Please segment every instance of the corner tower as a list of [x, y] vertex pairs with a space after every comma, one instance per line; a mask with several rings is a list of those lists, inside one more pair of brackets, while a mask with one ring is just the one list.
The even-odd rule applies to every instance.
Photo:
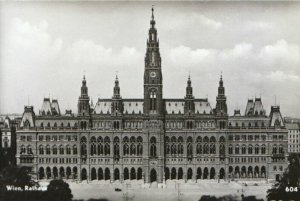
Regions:
[[195, 107], [194, 103], [193, 88], [192, 88], [190, 75], [189, 75], [187, 83], [186, 91], [186, 95], [184, 99], [185, 100], [184, 111], [184, 112], [186, 116], [191, 116], [189, 115], [194, 114]]
[[116, 76], [115, 81], [115, 85], [113, 89], [112, 105], [111, 107], [112, 115], [116, 115], [115, 116], [119, 115], [123, 113], [123, 107], [122, 98], [120, 94], [120, 88], [119, 83], [118, 76]]
[[215, 111], [217, 126], [220, 129], [225, 129], [227, 126], [228, 117], [227, 110], [227, 106], [225, 92], [225, 88], [223, 84], [223, 82], [222, 75], [221, 75], [219, 83], [218, 91], [218, 95], [216, 98], [216, 106]]
[[78, 115], [83, 116], [89, 116], [90, 114], [90, 108], [89, 101], [90, 99], [88, 95], [88, 88], [86, 84], [86, 80], [84, 75], [82, 82], [81, 91], [81, 93], [78, 100]]
[[154, 19], [154, 10], [152, 7], [152, 15], [151, 17], [149, 33], [148, 32], [147, 46], [145, 58], [144, 83], [144, 114], [149, 115], [163, 115], [163, 108], [162, 90], [163, 86], [162, 83], [161, 60], [159, 49], [159, 41], [157, 35], [157, 30], [155, 27], [156, 23]]

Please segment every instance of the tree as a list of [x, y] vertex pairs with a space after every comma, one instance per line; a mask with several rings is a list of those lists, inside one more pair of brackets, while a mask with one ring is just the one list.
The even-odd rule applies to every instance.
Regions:
[[30, 168], [26, 167], [23, 167], [13, 166], [11, 167], [7, 167], [2, 170], [0, 174], [0, 185], [3, 186], [9, 185], [20, 186], [38, 186], [38, 183], [32, 180], [32, 179], [29, 173], [30, 173]]
[[48, 186], [47, 185], [47, 190], [45, 194], [44, 201], [72, 201], [73, 196], [69, 187], [69, 184], [65, 182], [62, 180], [52, 180]]
[[24, 189], [25, 185], [30, 187], [35, 186], [39, 186], [38, 182], [33, 181], [29, 173], [30, 169], [27, 167], [19, 167], [15, 166], [13, 167], [7, 167], [0, 171], [0, 200], [11, 201], [37, 201], [41, 200], [42, 192], [34, 191], [11, 191], [6, 188], [9, 186], [19, 187], [23, 189]]
[[268, 200], [300, 200], [300, 191], [299, 187], [300, 175], [300, 169], [299, 156], [296, 154], [291, 154], [288, 159], [289, 161], [289, 165], [285, 172], [284, 173], [281, 180], [273, 185], [273, 187], [267, 191], [267, 196]]

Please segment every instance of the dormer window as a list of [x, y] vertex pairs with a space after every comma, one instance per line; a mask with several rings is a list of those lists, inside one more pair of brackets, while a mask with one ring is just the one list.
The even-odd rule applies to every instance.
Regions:
[[30, 123], [28, 119], [24, 122], [24, 126], [25, 128], [29, 128], [30, 127]]

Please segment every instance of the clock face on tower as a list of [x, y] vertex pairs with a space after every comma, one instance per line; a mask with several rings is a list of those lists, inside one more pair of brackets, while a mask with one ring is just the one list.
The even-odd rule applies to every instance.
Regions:
[[151, 72], [150, 75], [150, 77], [155, 78], [156, 77], [156, 73], [155, 72]]

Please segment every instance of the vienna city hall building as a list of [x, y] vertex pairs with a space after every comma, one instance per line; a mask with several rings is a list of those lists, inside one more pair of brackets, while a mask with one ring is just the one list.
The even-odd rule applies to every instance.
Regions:
[[78, 99], [78, 112], [74, 115], [70, 109], [62, 114], [57, 100], [45, 98], [40, 111], [36, 115], [32, 106], [25, 106], [21, 122], [17, 129], [17, 152], [16, 157], [18, 165], [31, 167], [33, 172], [37, 179], [51, 179], [60, 178], [74, 180], [107, 180], [111, 181], [140, 180], [146, 183], [155, 181], [159, 183], [169, 180], [176, 180], [231, 179], [231, 178], [260, 180], [265, 179], [278, 179], [287, 166], [287, 142], [288, 132], [284, 125], [279, 106], [272, 106], [269, 115], [264, 109], [261, 99], [248, 100], [244, 115], [239, 110], [235, 110], [233, 116], [228, 115], [224, 83], [221, 75], [217, 91], [216, 106], [211, 106], [207, 98], [202, 99], [194, 97], [191, 79], [187, 79], [186, 93], [179, 99], [164, 99], [163, 94], [163, 79], [157, 31], [152, 9], [152, 16], [148, 35], [145, 59], [144, 78], [144, 96], [140, 99], [122, 99], [117, 76], [111, 99], [99, 99], [94, 105], [90, 103], [87, 81], [83, 78], [80, 95]]

